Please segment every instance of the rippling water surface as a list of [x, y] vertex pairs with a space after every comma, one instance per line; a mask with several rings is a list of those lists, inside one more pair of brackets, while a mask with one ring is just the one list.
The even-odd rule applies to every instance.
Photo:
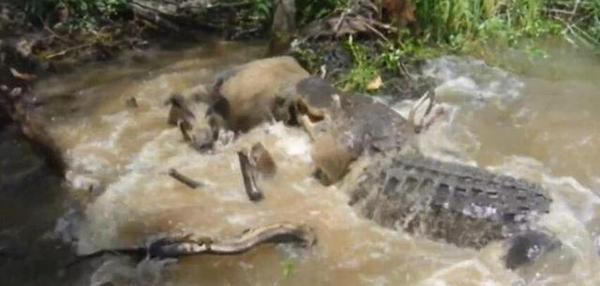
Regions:
[[[205, 93], [216, 73], [234, 64], [260, 57], [264, 51], [261, 46], [215, 43], [210, 45], [175, 51], [157, 51], [137, 61], [124, 60], [114, 64], [85, 69], [73, 74], [46, 79], [37, 85], [36, 92], [47, 103], [40, 113], [50, 120], [50, 132], [66, 152], [70, 168], [67, 177], [74, 198], [86, 193], [100, 194], [86, 204], [84, 220], [77, 225], [75, 246], [79, 252], [86, 253], [99, 249], [141, 244], [148, 236], [164, 233], [189, 233], [219, 237], [234, 235], [249, 227], [280, 221], [303, 222], [315, 227], [319, 242], [316, 247], [306, 250], [285, 246], [263, 247], [237, 257], [190, 257], [174, 263], [144, 261], [139, 266], [115, 257], [97, 263], [88, 282], [95, 286], [111, 280], [116, 285], [372, 285], [569, 285], [596, 285], [600, 283], [600, 265], [597, 242], [600, 229], [600, 113], [597, 109], [600, 105], [600, 63], [597, 59], [569, 54], [538, 62], [522, 75], [512, 74], [472, 59], [445, 57], [430, 61], [422, 71], [438, 80], [437, 94], [447, 114], [417, 140], [421, 149], [428, 156], [480, 166], [502, 173], [525, 178], [543, 185], [554, 199], [551, 214], [543, 218], [543, 225], [557, 234], [564, 247], [534, 265], [515, 272], [506, 270], [502, 265], [503, 245], [495, 243], [479, 251], [463, 249], [380, 227], [356, 215], [347, 204], [348, 196], [335, 187], [324, 187], [311, 177], [310, 141], [304, 132], [278, 123], [262, 125], [230, 144], [219, 146], [213, 154], [199, 154], [184, 143], [178, 130], [165, 124], [169, 108], [163, 103], [174, 91], [188, 95]], [[261, 181], [267, 198], [258, 204], [250, 203], [244, 193], [236, 151], [261, 141], [273, 154], [280, 171], [273, 179]], [[207, 184], [192, 191], [166, 175], [170, 167]], [[139, 108], [127, 108], [125, 101], [136, 97]], [[410, 101], [393, 105], [400, 112], [405, 112]], [[194, 107], [199, 113], [207, 107], [199, 105]]]

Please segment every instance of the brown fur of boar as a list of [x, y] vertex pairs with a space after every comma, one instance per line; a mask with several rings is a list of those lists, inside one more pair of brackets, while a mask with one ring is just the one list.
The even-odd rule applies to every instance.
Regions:
[[212, 104], [207, 115], [212, 116], [220, 116], [227, 129], [244, 132], [264, 122], [274, 118], [277, 97], [284, 95], [288, 89], [303, 79], [309, 76], [308, 72], [302, 68], [294, 58], [287, 56], [281, 56], [253, 61], [233, 68], [219, 76], [214, 86], [212, 97]]

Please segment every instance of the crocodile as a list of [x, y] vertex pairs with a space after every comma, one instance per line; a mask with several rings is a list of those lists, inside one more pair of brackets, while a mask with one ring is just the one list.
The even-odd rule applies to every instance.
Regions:
[[[359, 95], [342, 95], [324, 80], [316, 77], [311, 77], [299, 82], [293, 90], [292, 95], [286, 93], [284, 107], [290, 110], [295, 122], [307, 130], [314, 143], [312, 156], [316, 166], [318, 176], [325, 185], [337, 183], [350, 194], [350, 203], [359, 213], [384, 227], [398, 229], [454, 244], [458, 246], [479, 249], [494, 241], [508, 240], [508, 251], [505, 257], [505, 263], [508, 268], [516, 268], [535, 259], [544, 253], [558, 246], [559, 242], [548, 232], [535, 224], [541, 216], [548, 213], [552, 199], [539, 185], [511, 177], [490, 172], [480, 168], [437, 160], [407, 150], [413, 138], [430, 123], [416, 123], [414, 108], [406, 119], [388, 106], [370, 97]], [[355, 166], [360, 167], [358, 178], [345, 175]], [[366, 164], [356, 166], [353, 162], [363, 158]], [[423, 97], [415, 108], [421, 105], [432, 98]]]

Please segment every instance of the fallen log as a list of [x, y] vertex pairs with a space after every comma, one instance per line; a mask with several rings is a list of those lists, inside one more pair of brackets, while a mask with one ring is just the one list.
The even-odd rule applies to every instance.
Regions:
[[158, 259], [179, 258], [187, 256], [200, 255], [238, 255], [246, 252], [262, 244], [296, 244], [303, 247], [310, 247], [316, 243], [316, 237], [312, 228], [302, 224], [282, 223], [277, 223], [244, 231], [241, 235], [235, 238], [218, 241], [211, 238], [206, 238], [194, 239], [189, 236], [175, 237], [170, 237], [159, 239], [144, 246], [125, 248], [100, 250], [92, 253], [78, 256], [75, 260], [69, 263], [66, 267], [70, 267], [89, 259], [100, 257], [106, 254], [121, 255], [126, 255], [131, 256], [138, 261], [145, 259]]
[[238, 151], [238, 156], [245, 189], [248, 196], [251, 201], [261, 201], [264, 197], [262, 190], [258, 186], [256, 182], [256, 169], [252, 165], [249, 159], [248, 155], [246, 155], [244, 151]]

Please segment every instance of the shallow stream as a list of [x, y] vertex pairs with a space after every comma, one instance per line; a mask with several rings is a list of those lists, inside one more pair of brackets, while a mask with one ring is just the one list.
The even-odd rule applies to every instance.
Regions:
[[[65, 152], [69, 167], [67, 178], [70, 196], [86, 203], [80, 220], [62, 221], [57, 232], [73, 234], [78, 238], [71, 242], [80, 254], [102, 249], [142, 244], [149, 235], [183, 233], [219, 237], [233, 236], [250, 227], [284, 221], [307, 223], [316, 229], [319, 244], [309, 249], [264, 246], [241, 256], [227, 257], [189, 257], [174, 263], [146, 261], [136, 265], [123, 258], [111, 257], [95, 263], [85, 284], [98, 285], [108, 282], [118, 285], [594, 285], [600, 284], [600, 261], [598, 254], [600, 227], [600, 111], [600, 59], [563, 52], [535, 62], [521, 74], [513, 74], [472, 59], [445, 57], [430, 61], [422, 71], [438, 81], [436, 93], [446, 114], [419, 137], [418, 146], [428, 156], [475, 165], [542, 184], [554, 199], [551, 212], [541, 223], [556, 234], [563, 243], [563, 247], [535, 264], [515, 272], [505, 269], [501, 260], [504, 250], [502, 243], [494, 243], [479, 251], [459, 248], [402, 232], [385, 229], [359, 216], [347, 205], [348, 196], [336, 187], [324, 187], [311, 177], [310, 140], [302, 130], [287, 127], [279, 123], [267, 123], [240, 137], [232, 143], [217, 146], [215, 153], [202, 154], [192, 149], [183, 141], [177, 128], [170, 128], [166, 123], [168, 108], [163, 102], [174, 92], [190, 95], [207, 93], [215, 74], [233, 65], [259, 57], [264, 53], [261, 45], [216, 42], [209, 45], [167, 51], [150, 51], [142, 56], [128, 57], [112, 64], [83, 68], [76, 73], [48, 78], [36, 84], [36, 94], [45, 103], [39, 112], [47, 120], [50, 133]], [[273, 179], [261, 181], [267, 199], [257, 204], [249, 202], [244, 192], [236, 151], [260, 141], [270, 150], [279, 166], [279, 172]], [[170, 167], [207, 184], [202, 188], [190, 189], [166, 175]], [[402, 114], [412, 102], [392, 102]], [[136, 98], [139, 108], [127, 107], [126, 100]], [[520, 61], [518, 57], [507, 56], [507, 63]]]

